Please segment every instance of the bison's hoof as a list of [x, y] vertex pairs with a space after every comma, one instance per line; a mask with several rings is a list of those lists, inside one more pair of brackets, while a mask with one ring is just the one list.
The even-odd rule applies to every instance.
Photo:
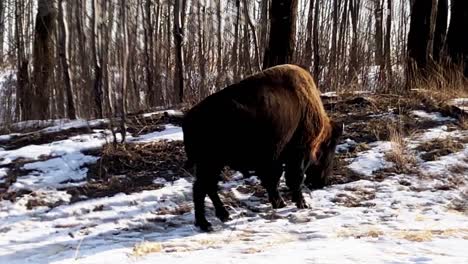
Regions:
[[297, 208], [300, 209], [305, 209], [309, 208], [308, 204], [303, 200], [300, 200], [300, 201], [296, 203]]
[[286, 207], [286, 204], [282, 198], [279, 198], [279, 199], [272, 201], [272, 207], [275, 209], [283, 208]]
[[224, 208], [221, 209], [216, 211], [216, 215], [222, 222], [226, 222], [231, 220], [230, 215], [229, 217], [229, 212]]
[[213, 229], [211, 223], [206, 220], [195, 221], [195, 226], [199, 227], [202, 231], [206, 232], [210, 232], [214, 230]]

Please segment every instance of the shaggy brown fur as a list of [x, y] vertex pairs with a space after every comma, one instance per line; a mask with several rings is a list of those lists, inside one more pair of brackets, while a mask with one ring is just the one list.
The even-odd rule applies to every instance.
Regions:
[[[194, 196], [196, 224], [203, 230], [210, 230], [210, 224], [204, 216], [204, 201], [206, 194], [210, 197], [215, 207], [217, 216], [222, 220], [229, 220], [229, 215], [222, 204], [217, 193], [217, 184], [221, 169], [227, 165], [234, 169], [243, 171], [255, 170], [268, 192], [269, 198], [274, 208], [283, 207], [285, 204], [278, 192], [277, 187], [285, 163], [286, 182], [292, 193], [293, 200], [299, 209], [307, 207], [304, 201], [301, 190], [304, 172], [307, 172], [307, 182], [317, 185], [323, 185], [319, 182], [329, 172], [339, 132], [339, 126], [334, 126], [328, 117], [321, 102], [320, 95], [311, 76], [306, 70], [294, 65], [279, 65], [249, 77], [208, 97], [189, 111], [183, 121], [184, 142], [189, 162], [196, 166], [196, 180], [194, 184]], [[306, 170], [311, 163], [313, 170]]]

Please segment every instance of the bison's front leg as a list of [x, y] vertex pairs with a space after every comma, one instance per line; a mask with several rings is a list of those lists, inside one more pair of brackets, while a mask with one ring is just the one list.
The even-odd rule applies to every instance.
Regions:
[[280, 164], [279, 164], [257, 171], [262, 182], [262, 184], [267, 191], [269, 199], [274, 209], [281, 208], [285, 207], [286, 205], [280, 194], [278, 190], [279, 181], [282, 174], [282, 169]]
[[302, 185], [304, 180], [304, 176], [305, 166], [306, 166], [304, 156], [300, 150], [296, 152], [291, 154], [291, 156], [287, 160], [286, 165], [286, 169], [285, 173], [286, 183], [291, 192], [292, 197], [292, 201], [296, 203], [297, 208], [302, 209], [309, 208], [303, 196], [302, 191]]

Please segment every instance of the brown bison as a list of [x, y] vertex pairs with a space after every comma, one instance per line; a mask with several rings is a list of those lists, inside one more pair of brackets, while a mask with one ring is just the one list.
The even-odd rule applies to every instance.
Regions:
[[320, 98], [320, 94], [311, 76], [306, 70], [294, 65], [279, 65], [260, 72], [209, 96], [190, 110], [184, 118], [183, 124], [184, 142], [189, 164], [194, 166], [196, 178], [193, 187], [193, 195], [195, 210], [195, 225], [206, 231], [211, 230], [211, 225], [204, 216], [204, 201], [207, 194], [212, 201], [218, 218], [222, 221], [229, 221], [229, 214], [220, 199], [217, 192], [220, 173], [224, 166], [241, 171], [255, 171], [267, 191], [273, 208], [280, 208], [286, 206], [279, 193], [278, 186], [284, 164], [286, 183], [292, 194], [292, 200], [300, 208], [307, 208], [301, 189], [306, 173], [306, 185], [313, 188], [323, 187], [330, 171], [338, 138], [341, 134], [341, 128], [330, 120], [325, 111]]

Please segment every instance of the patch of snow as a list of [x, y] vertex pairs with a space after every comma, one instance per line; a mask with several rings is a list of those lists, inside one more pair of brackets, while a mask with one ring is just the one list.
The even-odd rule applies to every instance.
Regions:
[[172, 125], [168, 124], [170, 125], [165, 125], [165, 130], [159, 132], [155, 132], [143, 135], [129, 139], [133, 142], [142, 143], [144, 143], [161, 140], [183, 140], [183, 135], [182, 128], [178, 126]]
[[345, 142], [336, 146], [336, 153], [344, 153], [348, 152], [348, 150], [352, 147], [356, 146], [358, 144], [353, 140], [348, 138], [348, 139], [345, 140]]
[[146, 117], [150, 117], [154, 115], [160, 115], [166, 113], [172, 116], [182, 116], [184, 115], [183, 112], [176, 110], [172, 110], [172, 109], [170, 110], [162, 110], [154, 112], [142, 114], [144, 115], [141, 116]]
[[8, 170], [5, 168], [0, 168], [0, 183], [4, 183], [5, 181], [3, 178], [8, 175], [7, 174]]
[[26, 176], [19, 177], [15, 183], [10, 188], [11, 191], [24, 189], [34, 191], [34, 190], [54, 188], [62, 188], [81, 183], [86, 179], [87, 168], [83, 168], [84, 165], [95, 163], [98, 157], [88, 156], [78, 152], [67, 154], [62, 156], [44, 161], [26, 164], [22, 167], [27, 170], [32, 170], [34, 171]]
[[338, 97], [338, 96], [337, 92], [333, 91], [329, 92], [321, 93], [321, 96], [326, 97]]
[[461, 136], [468, 135], [467, 131], [461, 132], [457, 130], [452, 131], [448, 131], [448, 127], [445, 125], [444, 125], [437, 127], [428, 129], [427, 132], [426, 132], [419, 136], [416, 140], [421, 141], [428, 141], [438, 139], [444, 139], [448, 137], [452, 137], [456, 138]]
[[0, 135], [0, 142], [3, 142], [11, 140], [12, 137], [16, 135], [20, 135], [18, 134], [9, 134], [7, 135]]
[[[236, 192], [236, 186], [243, 183], [245, 179], [222, 186], [222, 192], [232, 192], [243, 206], [230, 209], [233, 220], [223, 224], [215, 219], [211, 205], [207, 209], [207, 215], [217, 231], [210, 233], [200, 233], [193, 225], [193, 211], [175, 215], [177, 209], [187, 206], [191, 207], [191, 183], [184, 179], [168, 184], [162, 189], [88, 200], [69, 205], [64, 204], [49, 210], [38, 208], [29, 211], [23, 206], [4, 203], [6, 207], [0, 206], [0, 262], [5, 263], [115, 263], [188, 263], [218, 263], [222, 260], [227, 263], [258, 263], [288, 261], [299, 263], [362, 263], [363, 258], [370, 263], [415, 263], [427, 261], [434, 263], [464, 263], [468, 256], [468, 241], [464, 238], [467, 234], [466, 215], [448, 210], [449, 201], [460, 198], [459, 191], [428, 191], [414, 192], [407, 186], [399, 185], [399, 181], [408, 180], [406, 175], [396, 175], [379, 182], [363, 180], [311, 192], [306, 198], [312, 209], [298, 210], [289, 200], [286, 208], [272, 210], [270, 206], [252, 196]], [[358, 193], [352, 190], [373, 194], [362, 201], [374, 206], [347, 206], [335, 202], [337, 197], [359, 198]], [[155, 249], [140, 256], [132, 254], [137, 246], [146, 243]], [[253, 215], [244, 216], [247, 211], [243, 208], [255, 208], [261, 212]], [[426, 185], [425, 181], [410, 179], [414, 186]]]
[[102, 124], [107, 124], [110, 122], [106, 119], [102, 119], [88, 120], [79, 119], [77, 120], [60, 120], [53, 126], [45, 128], [41, 131], [48, 132], [55, 132], [67, 130], [75, 128], [79, 128], [96, 126]]
[[451, 100], [451, 102], [449, 103], [460, 106], [467, 105], [468, 105], [468, 98], [458, 98]]
[[385, 152], [392, 150], [392, 143], [384, 141], [377, 141], [368, 145], [372, 149], [359, 153], [352, 161], [348, 166], [352, 170], [357, 173], [367, 176], [371, 176], [373, 172], [387, 167], [392, 166], [392, 164], [385, 160]]
[[[109, 119], [101, 119], [89, 120], [79, 119], [75, 120], [65, 119], [54, 119], [52, 120], [29, 120], [11, 124], [9, 127], [17, 130], [30, 129], [38, 129], [37, 133], [38, 132], [45, 133], [50, 133], [54, 132], [63, 131], [75, 128], [91, 127], [100, 125], [101, 124], [105, 125], [109, 123]], [[5, 135], [6, 140], [13, 136], [19, 135], [21, 134], [15, 133], [16, 134]], [[0, 141], [2, 141], [1, 137]]]
[[434, 112], [430, 113], [423, 111], [419, 110], [415, 110], [411, 112], [414, 116], [425, 119], [438, 122], [455, 121], [455, 119], [451, 117], [442, 116], [442, 114], [438, 112]]
[[68, 139], [54, 142], [49, 144], [37, 145], [30, 145], [18, 149], [7, 151], [0, 151], [0, 165], [8, 164], [19, 158], [23, 158], [31, 160], [36, 160], [43, 156], [63, 156], [61, 155], [76, 153], [82, 151], [101, 147], [102, 145], [111, 140], [111, 136], [105, 133], [95, 133], [93, 134], [87, 134], [71, 137]]
[[[449, 168], [454, 166], [461, 165], [461, 166], [466, 165], [466, 161], [465, 161], [468, 157], [468, 144], [465, 144], [465, 148], [462, 151], [454, 153], [441, 157], [436, 160], [424, 162], [421, 166], [422, 171], [429, 175], [443, 175], [447, 172]], [[468, 172], [465, 176], [466, 180], [468, 180]]]

